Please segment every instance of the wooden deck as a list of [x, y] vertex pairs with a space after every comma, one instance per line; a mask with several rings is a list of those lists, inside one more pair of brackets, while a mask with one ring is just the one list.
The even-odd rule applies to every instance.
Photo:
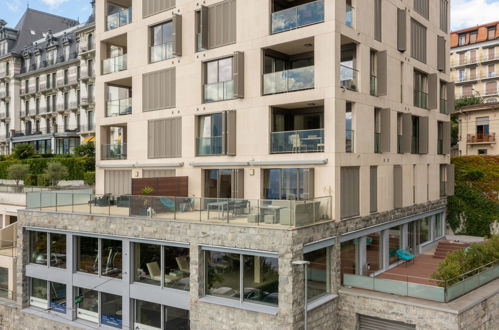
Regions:
[[402, 264], [387, 271], [377, 276], [379, 278], [403, 281], [414, 283], [430, 285], [437, 286], [439, 282], [431, 279], [431, 275], [438, 269], [438, 265], [443, 259], [434, 258], [432, 254], [424, 254], [418, 256], [411, 262]]

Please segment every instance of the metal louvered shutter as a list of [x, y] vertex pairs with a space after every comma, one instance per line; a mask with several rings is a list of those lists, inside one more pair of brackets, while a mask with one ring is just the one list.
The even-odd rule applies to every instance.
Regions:
[[373, 317], [362, 315], [358, 315], [358, 329], [361, 330], [415, 330], [416, 326], [410, 324], [394, 321]]
[[110, 193], [114, 195], [126, 195], [131, 194], [131, 182], [132, 174], [131, 170], [105, 170], [105, 174], [104, 178], [105, 184], [105, 193]]

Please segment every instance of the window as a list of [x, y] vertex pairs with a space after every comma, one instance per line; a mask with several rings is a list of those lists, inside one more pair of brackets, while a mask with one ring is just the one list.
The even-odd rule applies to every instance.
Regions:
[[247, 255], [213, 251], [206, 250], [205, 254], [207, 294], [230, 299], [236, 299], [243, 303], [244, 301], [274, 306], [278, 306], [278, 288], [279, 284], [278, 259], [274, 257], [270, 257], [253, 255]]
[[122, 310], [122, 297], [116, 295], [100, 292], [101, 298], [101, 324], [117, 328], [122, 328], [122, 319], [123, 315]]
[[366, 274], [364, 275], [370, 276], [380, 270], [384, 268], [382, 263], [383, 259], [383, 250], [382, 232], [377, 232], [372, 234], [371, 234], [366, 237], [366, 266], [365, 264]]
[[173, 25], [171, 21], [164, 23], [151, 27], [151, 39], [150, 43], [151, 47], [150, 52], [150, 62], [152, 63], [168, 59], [174, 57], [173, 52], [173, 46], [172, 31]]
[[67, 45], [65, 46], [64, 47], [64, 61], [68, 61], [70, 58], [70, 47], [71, 46]]
[[0, 267], [0, 297], [5, 298], [11, 298], [11, 293], [9, 289], [9, 270], [8, 268]]
[[377, 153], [381, 153], [381, 109], [375, 107], [374, 112], [374, 133], [375, 131], [374, 140], [374, 152]]
[[263, 171], [264, 185], [263, 198], [273, 200], [306, 200], [314, 198], [314, 169], [294, 168], [278, 168], [276, 169], [264, 169]]
[[435, 217], [435, 226], [434, 231], [435, 235], [435, 239], [442, 237], [444, 235], [443, 220], [443, 214], [436, 214]]
[[233, 63], [233, 58], [231, 57], [205, 63], [206, 77], [204, 89], [204, 102], [212, 102], [226, 100], [234, 98]]
[[106, 276], [117, 278], [121, 278], [122, 274], [122, 241], [114, 240], [102, 239], [101, 242], [102, 249], [101, 256], [101, 275]]
[[461, 46], [465, 44], [466, 42], [466, 34], [459, 34], [458, 41], [458, 45]]
[[353, 103], [349, 102], [346, 103], [345, 120], [345, 152], [350, 153], [354, 152], [354, 132], [352, 123], [353, 115], [352, 109], [353, 107]]
[[341, 52], [340, 77], [340, 86], [343, 88], [354, 91], [357, 91], [358, 85], [358, 77], [356, 53], [356, 45], [352, 43], [346, 45], [342, 45]]
[[47, 265], [47, 233], [43, 232], [29, 231], [30, 241], [30, 262], [33, 263], [43, 265]]
[[85, 237], [77, 237], [77, 257], [78, 261], [77, 265], [77, 270], [81, 272], [89, 273], [94, 274], [98, 274], [98, 248], [99, 244], [97, 238]]
[[89, 289], [77, 288], [77, 295], [75, 298], [76, 303], [77, 318], [95, 323], [99, 323], [99, 294], [97, 291]]
[[50, 282], [50, 308], [52, 311], [65, 314], [66, 312], [66, 286], [67, 285], [58, 283], [52, 282]]
[[424, 218], [418, 222], [419, 235], [420, 241], [419, 239], [420, 244], [423, 244], [431, 240], [431, 236], [430, 227], [431, 229], [430, 223], [431, 225], [430, 217], [426, 217]]
[[378, 200], [377, 195], [377, 188], [378, 184], [377, 183], [378, 179], [377, 166], [370, 166], [370, 212], [373, 213], [377, 212], [377, 204]]
[[483, 140], [487, 137], [489, 136], [489, 117], [477, 117], [476, 120], [476, 130], [477, 140]]
[[244, 169], [211, 169], [209, 170], [204, 170], [204, 197], [217, 199], [220, 198], [243, 198], [244, 194]]
[[478, 155], [487, 155], [488, 151], [487, 153], [487, 149], [478, 149]]
[[325, 295], [331, 291], [331, 280], [330, 276], [331, 266], [331, 261], [330, 248], [324, 248], [304, 254], [304, 260], [310, 262], [307, 268], [308, 273], [307, 290], [308, 294], [307, 297], [308, 301], [312, 301]]
[[412, 116], [412, 134], [411, 153], [414, 154], [418, 154], [419, 152], [419, 141], [420, 143], [419, 134], [419, 128], [420, 122], [419, 120], [420, 118], [416, 116]]
[[153, 303], [139, 300], [135, 300], [135, 318], [134, 316], [135, 324], [134, 328], [139, 329], [161, 329], [161, 313], [162, 305]]
[[492, 40], [495, 39], [496, 35], [496, 27], [494, 26], [490, 27], [488, 27], [487, 32], [487, 34], [488, 40]]
[[[140, 243], [134, 243], [135, 270], [134, 281], [154, 285], [188, 291], [190, 289], [189, 285], [190, 269], [189, 249], [180, 247], [164, 246]], [[163, 261], [161, 258], [162, 252], [164, 256]]]
[[58, 234], [50, 233], [50, 266], [60, 268], [66, 268], [66, 234]]
[[236, 111], [225, 111], [227, 112], [216, 113], [197, 117], [197, 121], [196, 152], [197, 156], [218, 155], [236, 155]]
[[438, 123], [437, 121], [437, 154], [443, 154], [443, 147], [444, 141], [443, 143], [444, 127], [444, 123], [439, 121]]
[[478, 32], [477, 31], [473, 31], [471, 32], [470, 33], [470, 43], [476, 43], [477, 41]]
[[47, 281], [35, 278], [31, 278], [30, 293], [30, 306], [41, 308], [45, 310], [48, 308], [48, 292]]
[[411, 56], [415, 59], [421, 62], [426, 63], [427, 53], [427, 30], [425, 26], [413, 19], [411, 19]]
[[401, 226], [397, 226], [389, 229], [388, 232], [389, 239], [388, 240], [389, 250], [388, 248], [389, 254], [389, 263], [390, 265], [395, 264], [399, 262], [399, 259], [396, 253], [396, 251], [403, 248], [402, 245], [402, 233]]
[[428, 75], [419, 71], [414, 71], [414, 106], [421, 108], [428, 109]]
[[352, 2], [354, 0], [346, 0], [346, 5], [345, 20], [345, 24], [350, 27], [353, 27], [354, 21], [354, 8]]

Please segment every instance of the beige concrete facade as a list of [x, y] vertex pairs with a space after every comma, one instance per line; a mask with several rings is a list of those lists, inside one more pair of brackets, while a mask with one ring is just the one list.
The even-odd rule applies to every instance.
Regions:
[[464, 107], [459, 110], [456, 114], [458, 118], [459, 130], [458, 141], [459, 155], [476, 155], [480, 154], [499, 155], [499, 147], [496, 138], [499, 131], [499, 103], [487, 103], [477, 105]]
[[[378, 211], [393, 209], [393, 165], [401, 165], [403, 169], [403, 206], [439, 199], [439, 164], [449, 164], [449, 155], [437, 155], [437, 121], [449, 122], [448, 115], [414, 106], [413, 74], [415, 69], [430, 74], [437, 73], [439, 80], [449, 81], [449, 66], [442, 72], [437, 72], [437, 35], [449, 38], [439, 27], [439, 4], [430, 1], [430, 21], [426, 20], [416, 13], [410, 15], [427, 26], [427, 63], [422, 63], [409, 57], [410, 47], [404, 54], [397, 50], [396, 16], [397, 8], [412, 8], [412, 0], [396, 4], [383, 2], [382, 43], [373, 39], [374, 7], [372, 3], [355, 6], [353, 28], [345, 25], [346, 6], [344, 1], [324, 1], [325, 17], [321, 23], [276, 34], [270, 34], [270, 0], [236, 1], [237, 35], [235, 44], [195, 53], [195, 11], [200, 9], [200, 3], [193, 1], [178, 2], [176, 8], [142, 19], [142, 1], [131, 1], [133, 18], [130, 24], [109, 31], [105, 30], [105, 2], [98, 2], [96, 10], [97, 72], [102, 73], [102, 62], [106, 57], [105, 46], [117, 40], [127, 45], [128, 70], [98, 76], [96, 83], [97, 144], [104, 144], [105, 126], [126, 126], [127, 160], [102, 160], [100, 149], [97, 155], [97, 193], [104, 193], [104, 171], [114, 169], [130, 169], [133, 178], [141, 178], [143, 168], [175, 168], [177, 176], [189, 176], [189, 196], [203, 196], [202, 168], [244, 168], [244, 198], [262, 198], [262, 170], [267, 167], [315, 167], [315, 196], [334, 196], [334, 219], [340, 219], [340, 168], [346, 166], [360, 166], [360, 216], [369, 215], [369, 166], [378, 166]], [[271, 106], [314, 103], [324, 105], [324, 151], [315, 153], [270, 154]], [[312, 43], [314, 54], [314, 89], [262, 96], [262, 49], [296, 41], [298, 49], [305, 43]], [[230, 55], [237, 51], [244, 52], [244, 98], [210, 103], [202, 103], [202, 62]], [[235, 156], [211, 156], [195, 157], [196, 116], [227, 110], [237, 110], [237, 150]], [[182, 116], [182, 158], [147, 159], [147, 121], [155, 119]], [[148, 62], [149, 27], [171, 19], [173, 14], [182, 15], [182, 56], [153, 64]], [[143, 113], [143, 74], [166, 68], [176, 68], [176, 104], [174, 108]], [[397, 112], [406, 113], [429, 118], [428, 154], [419, 155], [397, 154]], [[106, 84], [119, 82], [131, 78], [133, 91], [132, 114], [127, 116], [105, 117], [106, 98], [104, 94]], [[357, 46], [358, 93], [340, 87], [340, 67], [341, 45], [353, 41]], [[370, 50], [387, 51], [387, 95], [380, 97], [370, 96]], [[374, 107], [390, 109], [390, 152], [374, 154]], [[353, 102], [354, 153], [345, 153], [345, 103]], [[267, 166], [243, 166], [239, 164], [250, 161], [269, 162]], [[301, 166], [281, 165], [289, 160], [301, 162]], [[206, 1], [204, 5], [209, 6], [219, 1]], [[212, 163], [212, 166], [202, 166], [195, 163]], [[317, 160], [327, 164], [317, 166]], [[414, 197], [413, 182], [417, 182]]]

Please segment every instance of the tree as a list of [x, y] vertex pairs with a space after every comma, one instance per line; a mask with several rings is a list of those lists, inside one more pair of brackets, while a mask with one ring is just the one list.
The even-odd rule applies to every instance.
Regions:
[[61, 180], [65, 179], [68, 175], [69, 173], [67, 167], [63, 166], [61, 163], [57, 162], [50, 162], [45, 170], [45, 174], [48, 181], [54, 186]]
[[24, 178], [28, 175], [29, 171], [29, 167], [28, 165], [20, 164], [14, 164], [7, 169], [7, 174], [9, 179], [17, 181], [16, 182], [16, 186], [19, 187], [19, 184], [20, 180], [24, 180]]
[[28, 143], [23, 143], [19, 144], [16, 144], [12, 152], [12, 157], [16, 159], [25, 159], [30, 158], [34, 156], [35, 152], [33, 145], [32, 145]]
[[77, 145], [74, 149], [74, 155], [78, 156], [87, 157], [95, 157], [95, 146], [93, 142], [87, 142], [89, 143]]

